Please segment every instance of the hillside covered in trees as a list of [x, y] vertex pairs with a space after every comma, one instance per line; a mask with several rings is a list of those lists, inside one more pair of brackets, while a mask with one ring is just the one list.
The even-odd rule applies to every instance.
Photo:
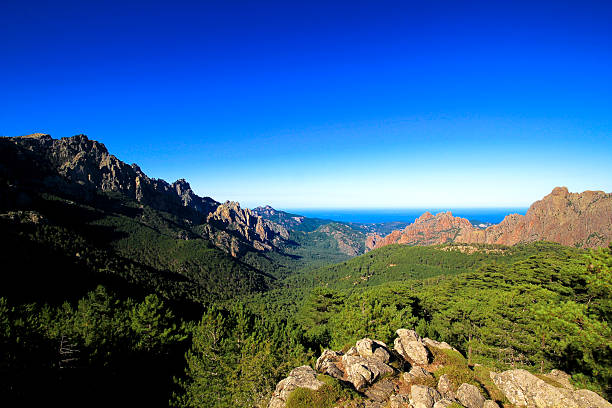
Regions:
[[[290, 225], [298, 216], [243, 209], [236, 203], [221, 203], [195, 195], [183, 179], [171, 184], [144, 175], [136, 165], [129, 166], [110, 155], [102, 145], [83, 136], [56, 140], [41, 134], [29, 138], [0, 138], [0, 263], [0, 399], [18, 405], [35, 405], [43, 396], [46, 404], [79, 405], [91, 398], [105, 404], [206, 407], [267, 407], [277, 385], [295, 367], [314, 364], [323, 349], [346, 350], [365, 337], [392, 344], [399, 328], [413, 329], [420, 337], [450, 344], [463, 356], [455, 380], [466, 375], [474, 386], [491, 387], [477, 372], [481, 366], [491, 370], [525, 369], [537, 375], [557, 368], [569, 373], [572, 385], [612, 398], [612, 247], [587, 250], [543, 241], [517, 245], [452, 243], [432, 246], [388, 245], [355, 257], [364, 250], [361, 227], [315, 219], [302, 220], [297, 228]], [[342, 381], [326, 380], [334, 393], [327, 403], [367, 404], [369, 398]], [[503, 406], [513, 406], [492, 388], [487, 397]], [[436, 379], [443, 374], [430, 367]]]

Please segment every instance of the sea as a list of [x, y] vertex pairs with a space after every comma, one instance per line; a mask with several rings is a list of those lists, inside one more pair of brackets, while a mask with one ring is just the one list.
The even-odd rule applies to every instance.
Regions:
[[308, 217], [327, 219], [336, 221], [362, 223], [366, 224], [392, 222], [396, 221], [410, 223], [427, 211], [435, 215], [440, 212], [451, 211], [454, 216], [462, 217], [467, 219], [473, 223], [483, 223], [496, 224], [501, 222], [507, 214], [519, 214], [524, 215], [527, 211], [528, 207], [513, 207], [511, 208], [420, 208], [396, 209], [313, 209], [282, 209], [283, 211]]

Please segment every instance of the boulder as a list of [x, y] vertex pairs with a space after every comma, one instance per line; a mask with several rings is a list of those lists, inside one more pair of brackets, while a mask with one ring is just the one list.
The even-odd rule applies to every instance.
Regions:
[[391, 367], [374, 357], [366, 358], [359, 356], [355, 356], [343, 355], [341, 361], [345, 371], [347, 380], [352, 383], [356, 390], [361, 391], [367, 386], [373, 383], [384, 374], [391, 374], [395, 371]]
[[491, 372], [491, 378], [495, 384], [512, 404], [521, 407], [521, 406], [541, 408], [555, 408], [559, 407], [570, 408], [578, 408], [582, 406], [574, 399], [572, 391], [564, 388], [558, 388], [553, 386], [538, 378], [534, 375], [523, 369], [507, 370], [499, 374]]
[[441, 395], [433, 388], [421, 385], [412, 385], [410, 393], [410, 400], [414, 408], [432, 408], [437, 401], [441, 399]]
[[555, 381], [560, 384], [564, 387], [568, 389], [573, 391], [574, 387], [571, 385], [570, 380], [571, 376], [563, 371], [558, 369], [554, 369], [548, 374], [545, 376]]
[[579, 403], [580, 407], [589, 408], [612, 408], [612, 404], [604, 399], [596, 393], [592, 391], [583, 389], [573, 392], [574, 399]]
[[447, 374], [443, 374], [439, 379], [437, 389], [442, 396], [447, 399], [453, 400], [456, 398], [450, 378]]
[[491, 400], [486, 400], [484, 403], [483, 408], [500, 408], [498, 404], [495, 401]]
[[405, 394], [399, 394], [397, 395], [392, 395], [389, 399], [389, 404], [390, 408], [412, 408], [410, 402], [409, 396]]
[[315, 365], [315, 369], [319, 372], [330, 376], [334, 378], [341, 379], [344, 377], [344, 373], [337, 365], [341, 358], [341, 354], [335, 351], [325, 349], [317, 360]]
[[285, 403], [291, 392], [298, 388], [308, 388], [312, 390], [317, 390], [325, 384], [316, 378], [317, 373], [309, 366], [302, 366], [292, 370], [287, 378], [284, 379], [279, 382], [269, 403], [267, 408], [285, 408]]
[[396, 335], [401, 338], [407, 341], [417, 341], [422, 342], [422, 338], [415, 332], [417, 331], [406, 329], [399, 329], [397, 330], [396, 331]]
[[418, 366], [413, 366], [409, 372], [403, 374], [403, 377], [404, 381], [408, 382], [412, 382], [417, 379], [422, 379], [429, 378], [433, 379], [433, 376], [429, 372]]
[[388, 400], [394, 393], [396, 389], [395, 384], [389, 379], [383, 379], [385, 380], [378, 381], [366, 389], [363, 393], [367, 396], [369, 400], [376, 402], [384, 402]]
[[444, 349], [458, 351], [447, 343], [445, 342], [438, 342], [438, 341], [427, 338], [423, 338], [423, 342], [426, 346], [430, 347], [434, 347], [440, 349]]
[[372, 340], [368, 338], [364, 338], [356, 342], [355, 350], [357, 354], [364, 358], [373, 357], [383, 362], [384, 363], [388, 363], [390, 360], [390, 354], [387, 350], [387, 347], [385, 343], [376, 340]]
[[396, 333], [398, 336], [394, 342], [394, 348], [405, 360], [414, 365], [426, 365], [429, 361], [429, 353], [424, 344], [421, 338], [414, 330], [398, 329]]
[[368, 338], [364, 338], [362, 339], [357, 341], [355, 347], [359, 355], [363, 357], [373, 356], [374, 341]]
[[330, 350], [325, 350], [317, 360], [315, 367], [317, 371], [348, 382], [352, 383], [356, 390], [361, 391], [372, 384], [379, 379], [382, 375], [394, 373], [394, 369], [387, 365], [390, 359], [390, 354], [383, 342], [365, 338], [358, 341], [355, 347], [348, 350], [346, 354]]
[[[388, 364], [391, 358], [391, 356], [388, 350], [385, 345], [384, 347], [380, 346], [380, 347], [375, 348], [373, 355], [375, 358], [387, 364]], [[380, 342], [380, 344], [385, 344], [381, 342]]]
[[468, 408], [483, 408], [485, 400], [480, 391], [476, 386], [469, 384], [464, 383], [457, 389], [456, 396], [457, 400], [463, 405]]

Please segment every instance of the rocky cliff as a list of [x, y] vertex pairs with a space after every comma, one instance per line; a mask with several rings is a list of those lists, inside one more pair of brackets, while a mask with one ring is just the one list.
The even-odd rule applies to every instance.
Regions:
[[428, 212], [426, 212], [409, 225], [402, 230], [397, 230], [384, 237], [376, 235], [370, 237], [369, 240], [370, 249], [376, 248], [395, 243], [413, 245], [430, 245], [456, 241], [457, 237], [464, 233], [475, 229], [467, 219], [453, 216], [451, 212], [438, 213], [435, 216]]
[[606, 246], [612, 239], [612, 194], [601, 191], [585, 191], [581, 193], [570, 193], [566, 187], [557, 187], [548, 195], [531, 205], [525, 216], [517, 214], [508, 215], [500, 224], [494, 225], [482, 230], [465, 230], [456, 242], [514, 245], [513, 244], [546, 240], [560, 243], [564, 245], [583, 247], [597, 247]]
[[306, 217], [277, 210], [269, 205], [253, 208], [253, 213], [265, 219], [272, 221], [277, 224], [282, 226], [287, 230], [304, 230], [308, 231], [313, 230], [318, 226], [330, 221], [315, 219], [310, 219]]
[[370, 249], [396, 243], [414, 245], [427, 245], [451, 242], [499, 244], [512, 245], [537, 241], [551, 241], [570, 246], [587, 247], [597, 247], [606, 246], [612, 239], [612, 194], [601, 191], [587, 191], [580, 193], [570, 193], [566, 187], [557, 187], [549, 195], [532, 204], [525, 215], [515, 214], [508, 215], [500, 224], [490, 226], [483, 230], [471, 225], [468, 220], [458, 217], [453, 217], [450, 212], [433, 215], [425, 213], [402, 231], [397, 230], [384, 237], [371, 236], [367, 244]]
[[128, 165], [109, 153], [104, 145], [83, 135], [57, 139], [45, 134], [33, 134], [25, 136], [0, 138], [0, 175], [10, 183], [9, 189], [19, 190], [29, 186], [38, 191], [61, 192], [74, 196], [91, 199], [96, 192], [119, 193], [131, 200], [174, 215], [191, 225], [201, 225], [198, 231], [228, 253], [238, 256], [251, 248], [260, 251], [270, 250], [287, 236], [286, 230], [254, 214], [250, 210], [240, 208], [239, 203], [227, 202], [222, 204], [209, 197], [201, 197], [194, 193], [187, 181], [180, 179], [171, 184], [161, 179], [149, 178], [136, 164]]
[[2, 138], [3, 146], [3, 157], [6, 157], [7, 144], [12, 144], [18, 158], [36, 162], [37, 169], [43, 177], [39, 180], [48, 187], [68, 188], [66, 181], [82, 186], [88, 189], [106, 192], [119, 192], [129, 198], [160, 210], [172, 212], [186, 207], [205, 214], [217, 207], [219, 203], [208, 197], [199, 197], [191, 189], [188, 183], [183, 178], [171, 184], [163, 180], [150, 178], [135, 164], [128, 165], [109, 153], [104, 144], [89, 139], [84, 135], [55, 139], [45, 134], [35, 134], [19, 137]]
[[230, 252], [234, 257], [239, 255], [246, 249], [241, 246], [241, 241], [235, 237], [246, 239], [256, 250], [263, 251], [273, 250], [274, 247], [280, 245], [288, 236], [287, 230], [283, 227], [266, 220], [261, 217], [256, 215], [248, 208], [244, 209], [236, 202], [227, 201], [226, 203], [218, 205], [216, 209], [208, 214], [206, 221], [206, 227], [204, 229], [217, 245], [230, 248]]
[[[419, 336], [414, 330], [399, 329], [392, 348], [381, 341], [363, 338], [346, 351], [323, 350], [314, 367], [302, 366], [292, 370], [286, 378], [279, 382], [267, 408], [288, 408], [306, 406], [314, 401], [326, 401], [326, 406], [376, 408], [444, 408], [448, 407], [483, 408], [518, 407], [539, 408], [612, 408], [612, 404], [594, 392], [584, 389], [576, 390], [570, 381], [570, 375], [556, 369], [547, 374], [535, 375], [523, 369], [514, 369], [498, 372], [479, 365], [469, 365], [461, 353], [446, 343]], [[350, 399], [344, 394], [334, 393], [333, 382], [354, 392]]]

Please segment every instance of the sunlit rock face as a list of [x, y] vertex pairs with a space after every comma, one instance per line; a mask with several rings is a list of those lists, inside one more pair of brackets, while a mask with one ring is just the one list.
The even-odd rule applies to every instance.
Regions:
[[378, 248], [389, 244], [430, 245], [451, 242], [513, 245], [538, 241], [553, 241], [564, 245], [590, 248], [606, 246], [612, 239], [612, 194], [601, 191], [585, 191], [581, 193], [570, 193], [566, 187], [557, 187], [548, 195], [532, 204], [525, 215], [510, 214], [500, 223], [484, 229], [475, 227], [465, 218], [455, 217], [449, 212], [434, 215], [426, 212], [403, 230], [397, 230], [384, 237], [373, 235], [369, 237], [366, 244], [369, 249]]

